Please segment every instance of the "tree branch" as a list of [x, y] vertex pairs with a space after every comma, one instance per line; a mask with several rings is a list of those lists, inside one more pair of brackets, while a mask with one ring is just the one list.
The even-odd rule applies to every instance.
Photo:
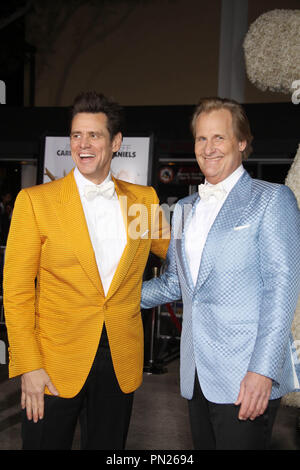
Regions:
[[6, 27], [13, 22], [27, 14], [30, 9], [31, 9], [33, 5], [33, 1], [32, 0], [28, 0], [27, 4], [23, 7], [14, 12], [14, 13], [7, 18], [1, 21], [0, 22], [0, 30], [4, 29]]
[[92, 23], [95, 23], [98, 19], [96, 14], [92, 21], [81, 33], [79, 37], [79, 48], [74, 49], [73, 54], [70, 55], [68, 60], [65, 65], [61, 79], [57, 91], [55, 98], [55, 105], [60, 105], [61, 98], [63, 94], [64, 88], [71, 69], [76, 59], [86, 50], [97, 41], [103, 40], [105, 38], [115, 31], [125, 21], [135, 8], [136, 4], [133, 3], [111, 28], [111, 26], [107, 30], [102, 32], [86, 42], [85, 45], [83, 38], [87, 37], [87, 31], [89, 31]]

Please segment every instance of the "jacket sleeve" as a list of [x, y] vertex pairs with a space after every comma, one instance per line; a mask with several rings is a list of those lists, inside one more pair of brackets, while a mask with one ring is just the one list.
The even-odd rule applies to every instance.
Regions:
[[35, 335], [35, 309], [36, 289], [35, 284], [39, 266], [41, 247], [41, 241], [31, 200], [27, 190], [22, 190], [18, 195], [15, 204], [6, 246], [3, 282], [5, 319], [7, 328], [9, 345], [10, 377], [43, 367], [43, 363]]
[[258, 332], [255, 345], [248, 370], [259, 373], [280, 383], [282, 370], [287, 351], [290, 332], [300, 287], [300, 215], [294, 195], [287, 187], [282, 185], [273, 194], [266, 208], [260, 229], [258, 241], [260, 250], [260, 268], [263, 286], [262, 299], [259, 318]]
[[175, 251], [175, 236], [176, 232], [175, 230], [176, 222], [181, 213], [181, 206], [176, 205], [174, 213], [171, 235], [171, 239], [167, 253], [166, 262], [166, 270], [160, 277], [152, 279], [143, 283], [141, 302], [141, 308], [150, 308], [159, 305], [181, 299], [181, 290], [177, 271]]
[[152, 187], [153, 194], [153, 201], [151, 205], [151, 235], [150, 233], [151, 241], [151, 252], [160, 258], [165, 259], [170, 241], [170, 213], [168, 209], [168, 214], [165, 213], [163, 207], [160, 205], [158, 197], [154, 189]]

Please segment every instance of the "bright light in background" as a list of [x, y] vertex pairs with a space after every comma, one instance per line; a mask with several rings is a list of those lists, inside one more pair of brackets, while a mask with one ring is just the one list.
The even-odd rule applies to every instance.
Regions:
[[6, 347], [4, 341], [0, 340], [0, 364], [6, 364]]
[[4, 81], [0, 80], [0, 104], [5, 104], [6, 102], [6, 86]]

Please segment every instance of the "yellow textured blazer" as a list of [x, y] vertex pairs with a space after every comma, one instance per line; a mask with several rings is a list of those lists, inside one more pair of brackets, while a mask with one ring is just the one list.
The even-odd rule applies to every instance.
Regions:
[[[72, 171], [65, 177], [56, 181], [21, 190], [16, 200], [6, 249], [4, 273], [4, 306], [9, 344], [9, 376], [13, 377], [35, 369], [44, 368], [62, 397], [73, 397], [80, 391], [90, 370], [99, 342], [104, 320], [106, 327], [115, 371], [121, 390], [126, 393], [134, 391], [142, 382], [144, 340], [140, 310], [140, 294], [143, 274], [150, 250], [164, 259], [170, 239], [150, 238], [153, 221], [151, 206], [159, 204], [154, 188], [130, 184], [119, 180], [114, 181], [127, 226], [127, 244], [106, 297], [103, 290], [80, 198]], [[128, 235], [130, 227], [135, 226], [141, 221], [142, 233], [133, 237]], [[143, 207], [142, 215], [138, 212], [139, 204]]]

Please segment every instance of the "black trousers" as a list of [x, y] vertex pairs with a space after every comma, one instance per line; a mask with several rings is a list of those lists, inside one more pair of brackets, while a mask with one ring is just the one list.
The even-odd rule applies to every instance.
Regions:
[[203, 394], [196, 373], [193, 398], [188, 403], [192, 436], [195, 449], [200, 450], [266, 450], [270, 448], [272, 430], [278, 408], [280, 404], [280, 399], [270, 400], [269, 405], [264, 414], [252, 421], [250, 420], [242, 421], [238, 419], [239, 407], [232, 404], [216, 404], [208, 401]]
[[114, 371], [105, 328], [104, 328], [98, 350], [88, 377], [82, 389], [75, 397], [68, 399], [49, 395], [45, 395], [45, 407], [44, 418], [36, 423], [27, 419], [25, 410], [22, 411], [22, 430], [23, 450], [68, 450], [72, 448], [74, 434], [78, 418], [80, 418], [81, 436], [81, 447], [85, 450], [121, 450], [125, 448], [133, 402], [133, 393], [124, 394], [119, 387]]

